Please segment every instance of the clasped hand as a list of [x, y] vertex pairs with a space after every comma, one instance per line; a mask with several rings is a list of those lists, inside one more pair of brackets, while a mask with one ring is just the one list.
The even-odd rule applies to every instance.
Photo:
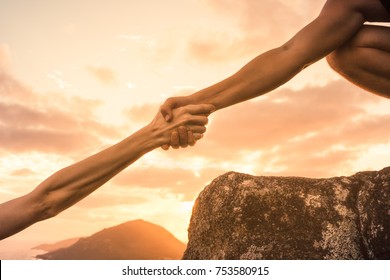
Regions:
[[[205, 126], [200, 127], [196, 127], [188, 125], [183, 125], [172, 131], [170, 139], [170, 143], [162, 145], [163, 150], [168, 150], [170, 146], [174, 149], [185, 148], [189, 146], [194, 146], [197, 140], [201, 139], [206, 130]], [[189, 96], [180, 96], [178, 97], [174, 97], [168, 98], [160, 108], [160, 111], [166, 122], [171, 122], [175, 117], [175, 111], [181, 108], [192, 108], [193, 109], [200, 105], [190, 105], [192, 101]], [[207, 104], [202, 105], [206, 106], [201, 113], [202, 116], [208, 117], [215, 109], [214, 105]], [[196, 113], [193, 110], [192, 113]], [[199, 109], [197, 112], [200, 113]]]

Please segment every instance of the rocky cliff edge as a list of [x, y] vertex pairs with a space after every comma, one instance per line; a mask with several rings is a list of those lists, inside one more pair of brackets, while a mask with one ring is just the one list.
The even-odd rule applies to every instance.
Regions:
[[338, 177], [323, 179], [316, 179], [296, 177], [268, 177], [254, 176], [233, 172], [227, 173], [217, 178], [201, 192], [194, 206], [189, 228], [189, 241], [183, 259], [380, 259], [390, 259], [390, 166], [380, 171], [361, 172], [349, 177]]

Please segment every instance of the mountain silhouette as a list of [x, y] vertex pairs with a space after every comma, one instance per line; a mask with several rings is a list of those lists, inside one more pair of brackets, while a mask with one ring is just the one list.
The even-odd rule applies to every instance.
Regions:
[[59, 249], [68, 247], [76, 243], [80, 238], [81, 237], [74, 237], [76, 238], [72, 238], [64, 240], [51, 244], [42, 244], [34, 247], [31, 249], [35, 249], [42, 250], [48, 252], [54, 251]]
[[141, 220], [134, 220], [113, 227], [107, 228], [88, 237], [82, 238], [74, 244], [69, 247], [60, 249], [36, 256], [40, 259], [55, 260], [144, 260], [151, 259], [155, 260], [168, 259], [181, 259], [186, 245], [177, 239], [169, 232], [161, 226]]

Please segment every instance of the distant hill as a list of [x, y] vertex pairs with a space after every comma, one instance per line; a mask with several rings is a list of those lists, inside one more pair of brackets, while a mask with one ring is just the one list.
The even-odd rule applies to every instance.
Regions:
[[36, 256], [40, 259], [55, 260], [125, 260], [144, 260], [151, 259], [155, 260], [162, 259], [181, 259], [186, 245], [174, 237], [172, 234], [162, 227], [142, 220], [134, 220], [109, 228], [105, 229], [85, 238], [81, 238], [74, 244], [69, 247], [60, 249]]
[[77, 238], [72, 238], [64, 240], [51, 244], [42, 244], [37, 246], [31, 249], [33, 249], [42, 250], [48, 252], [54, 251], [59, 249], [68, 247], [74, 244], [78, 241], [79, 241], [80, 237], [75, 237]]

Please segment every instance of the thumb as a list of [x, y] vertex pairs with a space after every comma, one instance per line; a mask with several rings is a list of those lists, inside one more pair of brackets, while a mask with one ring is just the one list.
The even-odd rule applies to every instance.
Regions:
[[170, 122], [172, 119], [172, 110], [170, 106], [167, 106], [167, 104], [163, 104], [160, 108], [160, 111], [162, 115], [167, 122]]

